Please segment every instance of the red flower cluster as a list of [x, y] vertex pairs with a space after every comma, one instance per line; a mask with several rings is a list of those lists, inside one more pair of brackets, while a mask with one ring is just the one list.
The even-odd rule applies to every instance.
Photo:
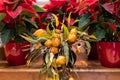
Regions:
[[35, 0], [0, 0], [0, 12], [7, 14], [6, 15], [4, 19], [5, 22], [8, 23], [12, 23], [12, 20], [10, 19], [14, 19], [18, 17], [18, 15], [20, 15], [23, 10], [26, 10], [32, 13], [36, 14], [36, 12], [32, 7], [32, 2], [35, 2]]
[[64, 12], [68, 12], [77, 13], [78, 15], [82, 15], [83, 13], [87, 11], [88, 7], [92, 7], [97, 1], [98, 3], [98, 0], [81, 0], [80, 2], [76, 2], [73, 0], [68, 0], [70, 1], [66, 0], [58, 1], [52, 0], [50, 4], [45, 5], [44, 8], [48, 10], [48, 12], [59, 12], [57, 11], [62, 10]]

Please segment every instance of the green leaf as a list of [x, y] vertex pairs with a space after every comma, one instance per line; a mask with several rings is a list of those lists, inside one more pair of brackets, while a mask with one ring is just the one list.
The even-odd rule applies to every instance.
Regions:
[[16, 31], [18, 35], [23, 33], [27, 30], [26, 29], [24, 25], [17, 25], [16, 27]]
[[54, 28], [52, 31], [52, 36], [55, 36], [56, 34]]
[[5, 13], [0, 13], [0, 21], [2, 21], [6, 15]]
[[89, 19], [91, 16], [91, 14], [85, 14], [81, 17], [80, 17], [78, 26], [80, 27], [78, 28], [81, 28], [88, 24], [90, 21], [90, 19]]
[[35, 22], [30, 19], [28, 19], [24, 17], [23, 19], [28, 22], [32, 24], [34, 27], [38, 28], [38, 26]]
[[108, 19], [106, 20], [110, 23], [115, 23], [115, 20], [113, 19]]
[[27, 41], [34, 44], [34, 43], [43, 42], [47, 40], [49, 39], [44, 37], [37, 38], [39, 39], [34, 39], [30, 37], [27, 37], [23, 35], [19, 35]]
[[47, 70], [47, 66], [45, 66], [40, 70], [40, 74], [41, 74], [45, 73], [48, 69]]
[[71, 65], [72, 66], [73, 66], [75, 62], [76, 58], [75, 59], [76, 54], [72, 52], [71, 48], [69, 51], [70, 55], [70, 60], [69, 58]]
[[48, 23], [46, 30], [48, 34], [52, 34], [51, 30], [49, 29], [49, 25]]
[[47, 64], [49, 62], [50, 54], [48, 53], [46, 53], [45, 58], [45, 63]]
[[14, 35], [14, 31], [11, 29], [4, 29], [1, 34], [1, 38], [3, 45], [10, 41], [11, 39]]
[[62, 23], [63, 30], [64, 34], [64, 36], [66, 39], [69, 33], [69, 31], [65, 24]]
[[47, 68], [48, 70], [52, 62], [53, 57], [54, 57], [53, 53], [46, 53], [45, 58], [45, 63], [47, 64]]
[[5, 25], [5, 23], [4, 22], [0, 22], [0, 33], [2, 31]]
[[64, 54], [66, 57], [66, 65], [68, 65], [69, 59], [69, 48], [67, 42], [63, 41], [62, 43], [64, 50]]
[[105, 38], [105, 36], [106, 32], [103, 30], [100, 29], [96, 31], [98, 32], [95, 33], [95, 35], [98, 41], [103, 40], [101, 39]]
[[120, 24], [115, 25], [118, 27], [116, 28], [120, 28]]
[[37, 17], [37, 15], [29, 11], [23, 9], [21, 14], [26, 15], [28, 17]]
[[45, 10], [37, 5], [33, 5], [33, 9], [34, 7], [35, 11], [40, 12], [47, 12]]
[[91, 48], [90, 43], [87, 41], [85, 41], [87, 49], [87, 55], [89, 55]]

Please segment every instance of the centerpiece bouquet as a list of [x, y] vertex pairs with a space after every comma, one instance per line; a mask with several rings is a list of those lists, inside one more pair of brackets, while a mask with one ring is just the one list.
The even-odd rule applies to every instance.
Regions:
[[30, 63], [30, 62], [34, 61], [39, 58], [40, 58], [41, 55], [43, 55], [43, 67], [40, 72], [40, 73], [44, 73], [47, 72], [48, 74], [46, 78], [46, 80], [61, 80], [61, 79], [65, 80], [70, 79], [75, 79], [69, 74], [70, 68], [74, 68], [74, 64], [76, 64], [78, 58], [81, 61], [77, 64], [81, 67], [86, 67], [88, 66], [87, 61], [87, 56], [89, 53], [91, 48], [89, 42], [87, 41], [94, 41], [96, 40], [95, 36], [91, 34], [89, 35], [87, 32], [88, 28], [87, 27], [91, 21], [93, 17], [93, 16], [91, 13], [92, 9], [90, 8], [93, 8], [97, 2], [97, 0], [89, 1], [91, 0], [83, 0], [79, 2], [69, 1], [64, 0], [66, 1], [51, 1], [51, 3], [49, 4], [47, 4], [43, 7], [46, 11], [42, 13], [40, 13], [41, 19], [40, 25], [40, 29], [35, 30], [33, 34], [32, 35], [28, 34], [24, 34], [20, 36], [23, 37], [23, 38], [33, 44], [32, 50], [31, 54], [27, 56], [28, 61], [27, 62], [29, 65]]

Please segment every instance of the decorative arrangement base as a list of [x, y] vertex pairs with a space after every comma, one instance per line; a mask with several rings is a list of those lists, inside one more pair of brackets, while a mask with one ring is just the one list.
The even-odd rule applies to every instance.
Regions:
[[22, 65], [26, 64], [26, 60], [25, 57], [30, 51], [30, 43], [26, 42], [19, 43], [13, 42], [8, 42], [4, 47], [6, 58], [8, 62], [9, 65], [15, 66]]
[[102, 65], [106, 67], [111, 67], [112, 68], [116, 67], [120, 67], [120, 42], [98, 42], [97, 45], [97, 47], [99, 59], [100, 60]]

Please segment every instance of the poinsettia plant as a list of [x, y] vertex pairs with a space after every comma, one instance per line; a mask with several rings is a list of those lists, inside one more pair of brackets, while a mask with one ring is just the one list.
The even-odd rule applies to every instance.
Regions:
[[36, 23], [32, 18], [35, 18], [40, 19], [38, 12], [43, 11], [41, 8], [34, 4], [35, 0], [0, 0], [0, 28], [2, 43], [5, 44], [10, 41], [13, 40], [19, 42], [24, 41], [19, 35], [24, 32], [31, 32], [32, 30], [32, 28], [36, 28], [39, 26]]
[[120, 12], [120, 1], [118, 0], [99, 0], [99, 4], [97, 5], [99, 5], [97, 11], [99, 12], [97, 16], [97, 20], [96, 18], [94, 25], [93, 23], [90, 28], [91, 32], [95, 32], [95, 34], [97, 38], [98, 41], [120, 41], [120, 14], [119, 16]]

